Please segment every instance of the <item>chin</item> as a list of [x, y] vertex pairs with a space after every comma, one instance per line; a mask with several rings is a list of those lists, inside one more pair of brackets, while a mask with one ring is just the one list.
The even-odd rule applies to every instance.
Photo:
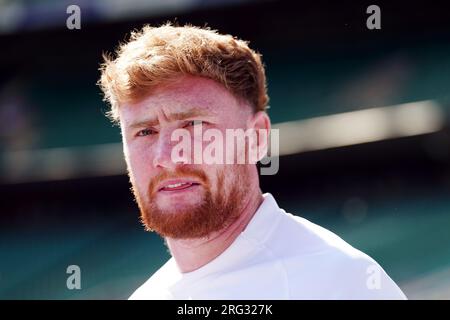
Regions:
[[200, 207], [205, 200], [204, 195], [202, 194], [193, 194], [187, 195], [179, 194], [177, 195], [172, 195], [168, 196], [164, 195], [156, 196], [155, 203], [157, 207], [164, 211], [169, 210], [169, 211], [174, 210], [183, 210], [181, 209]]
[[169, 201], [165, 201], [162, 203], [158, 203], [157, 201], [157, 208], [162, 212], [175, 214], [180, 212], [191, 211], [195, 210], [196, 208], [200, 208], [203, 201], [204, 200], [191, 199], [189, 199], [185, 201], [179, 201], [175, 200]]

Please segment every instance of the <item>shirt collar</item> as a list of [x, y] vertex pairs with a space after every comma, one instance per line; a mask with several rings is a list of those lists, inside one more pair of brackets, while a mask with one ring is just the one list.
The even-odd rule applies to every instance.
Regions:
[[279, 214], [281, 210], [273, 196], [269, 192], [262, 195], [264, 199], [260, 206], [255, 213], [253, 217], [247, 226], [243, 231], [240, 236], [241, 237], [250, 238], [255, 241], [262, 242], [269, 236], [271, 231], [274, 227], [280, 216]]
[[[182, 280], [189, 282], [200, 277], [232, 267], [236, 265], [251, 254], [255, 250], [255, 246], [265, 241], [275, 227], [280, 217], [280, 212], [282, 212], [274, 198], [269, 192], [263, 195], [263, 201], [246, 227], [228, 248], [217, 257], [207, 264], [196, 270], [191, 272], [181, 274]], [[175, 262], [172, 257], [169, 261], [175, 268]]]

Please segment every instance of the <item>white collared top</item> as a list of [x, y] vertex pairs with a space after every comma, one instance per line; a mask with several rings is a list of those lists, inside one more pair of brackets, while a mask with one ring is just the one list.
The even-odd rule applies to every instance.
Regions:
[[264, 194], [264, 200], [245, 229], [226, 250], [217, 257], [197, 270], [181, 274], [173, 258], [170, 259], [140, 287], [133, 293], [130, 299], [407, 299], [401, 290], [378, 264], [372, 258], [351, 246], [333, 233], [303, 218], [287, 213], [279, 207], [271, 194]]

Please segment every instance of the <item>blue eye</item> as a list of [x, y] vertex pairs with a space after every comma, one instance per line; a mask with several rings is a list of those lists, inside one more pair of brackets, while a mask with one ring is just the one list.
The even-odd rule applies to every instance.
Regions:
[[140, 131], [137, 134], [137, 136], [145, 136], [152, 135], [156, 133], [157, 132], [151, 129], [144, 129]]

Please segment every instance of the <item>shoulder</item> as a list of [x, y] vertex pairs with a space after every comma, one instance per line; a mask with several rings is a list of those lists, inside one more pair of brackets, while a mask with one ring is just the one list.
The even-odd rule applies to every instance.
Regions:
[[172, 281], [176, 279], [178, 273], [175, 271], [172, 259], [170, 259], [156, 272], [145, 282], [137, 289], [134, 292], [127, 300], [157, 300], [170, 299], [171, 297], [170, 291], [168, 289]]
[[303, 218], [283, 212], [284, 216], [281, 220], [278, 229], [269, 245], [274, 251], [279, 253], [281, 258], [284, 263], [289, 284], [290, 295], [295, 299], [305, 298], [305, 286], [308, 298], [328, 299], [402, 299], [406, 298], [400, 289], [377, 262], [369, 256], [349, 244], [332, 232]]

